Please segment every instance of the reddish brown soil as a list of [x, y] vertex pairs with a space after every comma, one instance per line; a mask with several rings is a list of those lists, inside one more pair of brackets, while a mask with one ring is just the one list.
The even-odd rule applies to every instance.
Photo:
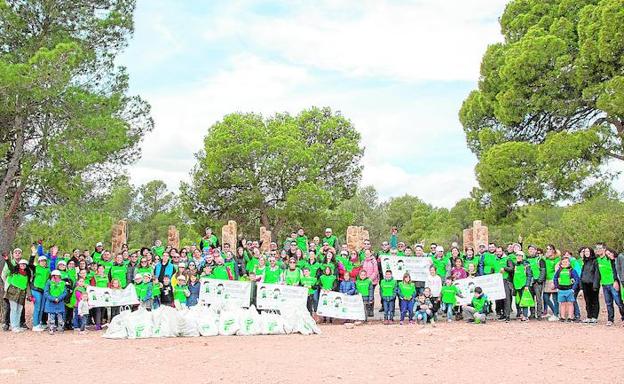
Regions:
[[509, 324], [493, 322], [477, 325], [460, 322], [439, 324], [435, 327], [383, 325], [376, 322], [348, 329], [341, 325], [321, 325], [323, 335], [309, 336], [294, 335], [274, 336], [177, 338], [173, 339], [117, 340], [102, 339], [100, 331], [82, 335], [68, 332], [51, 336], [46, 333], [27, 332], [22, 334], [1, 333], [0, 368], [0, 383], [45, 383], [78, 382], [73, 377], [80, 376], [79, 382], [116, 384], [127, 383], [236, 383], [243, 382], [266, 383], [382, 383], [446, 382], [453, 383], [624, 383], [624, 328], [618, 320], [614, 327], [605, 327], [603, 319], [598, 325], [566, 324], [533, 321], [528, 323], [513, 321]]

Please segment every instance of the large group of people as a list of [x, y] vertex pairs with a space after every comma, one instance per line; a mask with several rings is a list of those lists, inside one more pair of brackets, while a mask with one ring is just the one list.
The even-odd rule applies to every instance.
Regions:
[[[624, 256], [602, 243], [573, 252], [550, 245], [543, 247], [514, 243], [503, 246], [492, 243], [461, 249], [455, 242], [447, 249], [437, 244], [409, 246], [399, 240], [396, 229], [376, 250], [367, 239], [360, 249], [351, 249], [327, 227], [323, 236], [308, 237], [302, 227], [282, 241], [263, 245], [259, 241], [242, 239], [236, 244], [223, 243], [208, 227], [203, 237], [196, 243], [177, 249], [156, 241], [153, 246], [131, 251], [125, 246], [115, 255], [98, 243], [93, 250], [62, 252], [53, 244], [46, 246], [42, 239], [32, 244], [30, 258], [20, 248], [3, 253], [4, 315], [4, 331], [22, 332], [28, 329], [24, 307], [27, 300], [33, 302], [32, 331], [54, 333], [72, 329], [85, 332], [87, 326], [99, 331], [120, 311], [119, 307], [89, 307], [86, 292], [88, 286], [123, 290], [132, 283], [141, 306], [150, 310], [160, 306], [189, 307], [199, 304], [200, 286], [202, 279], [219, 279], [301, 286], [308, 289], [308, 310], [314, 315], [322, 292], [337, 291], [347, 295], [361, 294], [367, 319], [374, 317], [376, 297], [380, 300], [379, 312], [383, 312], [383, 324], [390, 324], [397, 320], [401, 323], [435, 324], [436, 320], [482, 322], [494, 318], [508, 322], [513, 319], [597, 323], [600, 310], [600, 290], [607, 309], [606, 326], [614, 325], [616, 307], [624, 323], [624, 296], [620, 287], [624, 274]], [[458, 280], [495, 273], [502, 274], [505, 297], [491, 302], [481, 287], [476, 287], [468, 305], [458, 305], [458, 299], [463, 295], [454, 283]], [[412, 281], [410, 275], [394, 276], [391, 270], [382, 266], [384, 256], [418, 257], [430, 260], [429, 275], [425, 281]], [[586, 315], [583, 321], [577, 298], [583, 294]], [[333, 322], [327, 318], [318, 318], [319, 322]]]

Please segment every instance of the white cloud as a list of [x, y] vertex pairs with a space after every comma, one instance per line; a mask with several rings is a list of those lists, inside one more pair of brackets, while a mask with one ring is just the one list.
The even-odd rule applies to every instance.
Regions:
[[[474, 184], [472, 169], [465, 167], [449, 169], [441, 162], [436, 168], [436, 158], [449, 159], [451, 163], [464, 160], [468, 154], [467, 148], [457, 153], [447, 146], [449, 135], [454, 135], [457, 142], [463, 142], [463, 135], [456, 116], [457, 107], [440, 96], [423, 96], [407, 101], [400, 95], [394, 94], [402, 88], [388, 87], [355, 87], [343, 91], [341, 87], [318, 86], [319, 79], [301, 67], [275, 62], [246, 54], [233, 57], [227, 67], [192, 88], [147, 95], [147, 99], [152, 105], [156, 128], [145, 140], [142, 159], [130, 171], [133, 182], [137, 184], [159, 177], [175, 188], [180, 180], [186, 180], [194, 162], [193, 156], [202, 146], [202, 141], [208, 127], [228, 113], [236, 111], [253, 111], [269, 115], [283, 110], [294, 113], [313, 105], [330, 107], [341, 110], [362, 134], [362, 143], [366, 148], [363, 185], [372, 184], [378, 188], [382, 198], [408, 193], [413, 193], [436, 205], [449, 206], [468, 193]], [[435, 185], [434, 178], [442, 182], [433, 191], [429, 186]], [[402, 167], [390, 164], [407, 160]], [[409, 164], [415, 160], [420, 164]]]
[[288, 15], [267, 16], [245, 11], [245, 7], [238, 3], [229, 10], [224, 10], [226, 17], [219, 18], [204, 34], [205, 38], [212, 41], [231, 37], [280, 56], [294, 63], [324, 70], [338, 71], [352, 77], [367, 76], [381, 76], [406, 81], [439, 80], [474, 80], [477, 76], [482, 55], [487, 45], [500, 38], [497, 16], [501, 14], [508, 0], [444, 0], [401, 2], [353, 0], [349, 1], [300, 2], [292, 6]]

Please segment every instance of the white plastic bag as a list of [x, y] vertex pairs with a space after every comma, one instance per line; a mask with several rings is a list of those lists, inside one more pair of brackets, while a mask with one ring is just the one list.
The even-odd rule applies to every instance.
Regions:
[[152, 311], [153, 325], [153, 337], [177, 337], [178, 333], [178, 320], [176, 311], [174, 308], [167, 306], [160, 306], [157, 310]]
[[191, 309], [184, 309], [178, 312], [178, 328], [179, 332], [178, 335], [184, 337], [198, 337], [200, 334], [198, 328], [198, 310], [193, 308]]
[[198, 311], [198, 329], [201, 336], [215, 336], [219, 334], [218, 321], [219, 317], [213, 309], [203, 305], [198, 305], [199, 310]]
[[307, 310], [297, 310], [297, 321], [296, 326], [294, 332], [298, 332], [302, 334], [302, 335], [319, 334], [321, 333], [320, 329], [312, 317]]
[[239, 328], [239, 321], [241, 309], [237, 308], [228, 308], [226, 309], [222, 309], [220, 314], [219, 321], [219, 335], [225, 335], [230, 336], [236, 334]]
[[152, 337], [152, 331], [153, 325], [152, 318], [152, 314], [144, 308], [140, 308], [135, 311], [130, 313], [127, 317], [126, 322], [126, 327], [128, 334], [128, 338], [131, 339], [148, 338]]
[[265, 335], [285, 334], [283, 321], [281, 316], [275, 313], [266, 312], [262, 312], [260, 316], [261, 318], [261, 333]]
[[128, 316], [132, 312], [128, 311], [123, 311], [112, 319], [106, 331], [102, 336], [102, 337], [110, 339], [124, 339], [128, 337], [128, 333], [126, 327], [126, 323]]
[[239, 328], [236, 334], [240, 336], [244, 336], [257, 335], [262, 333], [262, 329], [261, 318], [257, 311], [255, 306], [253, 304], [248, 310], [242, 310], [239, 319]]
[[298, 320], [298, 316], [296, 310], [292, 309], [283, 308], [279, 311], [284, 325], [284, 330], [286, 334], [290, 334], [296, 331]]

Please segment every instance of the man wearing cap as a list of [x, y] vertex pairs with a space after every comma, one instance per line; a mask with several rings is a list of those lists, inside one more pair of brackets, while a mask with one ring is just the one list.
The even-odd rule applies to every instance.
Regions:
[[97, 242], [95, 248], [94, 252], [91, 255], [91, 257], [92, 261], [98, 264], [99, 264], [102, 257], [102, 255], [104, 251], [102, 242]]
[[[31, 285], [31, 294], [34, 300], [33, 318], [32, 323], [34, 332], [39, 332], [44, 330], [44, 325], [42, 322], [42, 318], [44, 311], [44, 292], [46, 284], [50, 276], [50, 270], [48, 267], [48, 260], [46, 256], [37, 256], [37, 251], [34, 244], [31, 249], [31, 259], [30, 257], [31, 272], [33, 275], [33, 279]], [[35, 265], [35, 257], [37, 257], [37, 261]]]
[[333, 234], [333, 232], [331, 228], [326, 228], [325, 231], [325, 235], [323, 239], [322, 240], [323, 243], [328, 243], [332, 248], [337, 249], [338, 249], [339, 244], [338, 243], [337, 237]]

